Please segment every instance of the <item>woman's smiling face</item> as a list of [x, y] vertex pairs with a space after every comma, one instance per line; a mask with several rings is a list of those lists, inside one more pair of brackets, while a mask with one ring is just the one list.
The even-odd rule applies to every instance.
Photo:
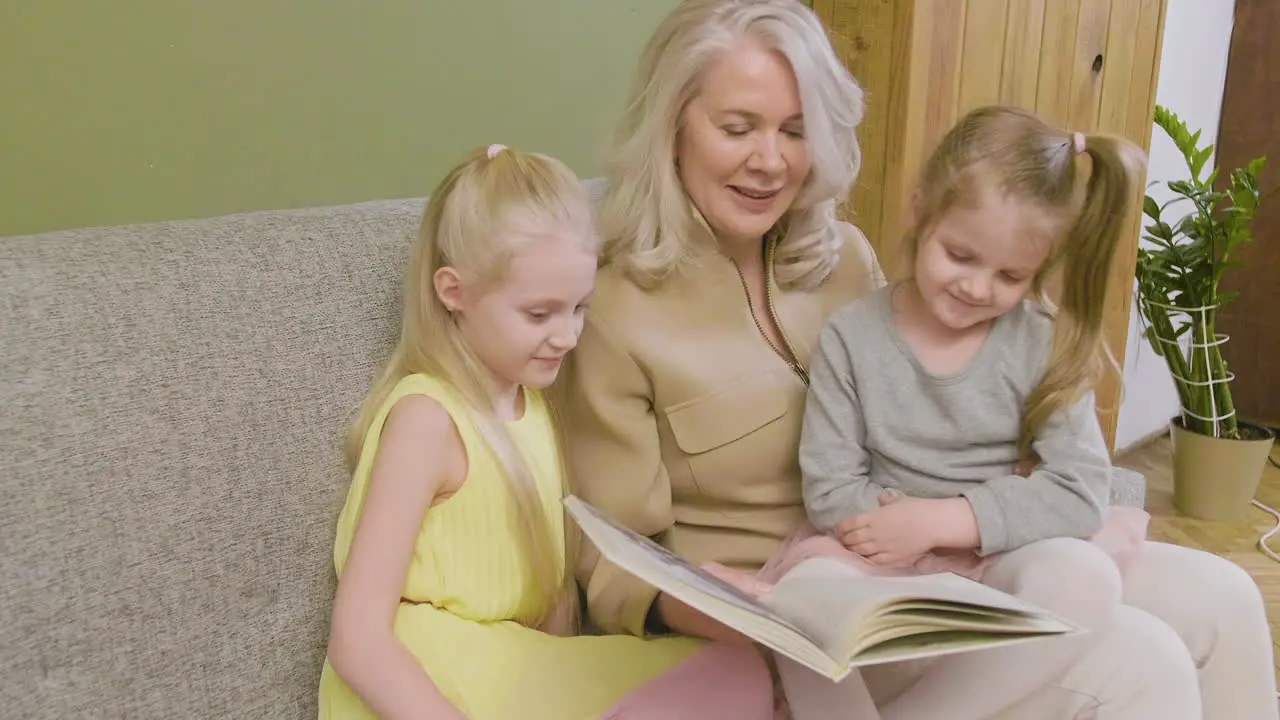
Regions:
[[810, 172], [811, 160], [804, 134], [802, 106], [795, 76], [786, 58], [747, 37], [711, 63], [700, 78], [700, 91], [684, 109], [677, 145], [679, 173], [686, 192], [722, 242], [757, 242], [792, 205]]

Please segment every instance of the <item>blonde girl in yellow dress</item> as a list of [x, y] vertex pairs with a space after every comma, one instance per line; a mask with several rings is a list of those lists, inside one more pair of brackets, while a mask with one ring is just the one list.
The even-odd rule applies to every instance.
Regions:
[[572, 578], [574, 535], [560, 504], [565, 488], [556, 430], [540, 391], [551, 384], [581, 331], [585, 304], [594, 287], [598, 245], [585, 189], [569, 169], [554, 159], [497, 145], [476, 152], [448, 175], [430, 198], [409, 264], [400, 341], [364, 404], [347, 442], [354, 475], [337, 527], [334, 558], [339, 580], [333, 607], [328, 656], [319, 682], [319, 717], [323, 720], [382, 717], [494, 720], [585, 720], [589, 718], [679, 718], [764, 720], [773, 714], [772, 680], [760, 654], [746, 643], [712, 643], [684, 638], [641, 639], [629, 636], [575, 636], [578, 594]]

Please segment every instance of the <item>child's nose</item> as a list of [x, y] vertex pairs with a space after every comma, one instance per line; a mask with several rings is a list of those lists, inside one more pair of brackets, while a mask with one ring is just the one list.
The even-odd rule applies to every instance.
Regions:
[[992, 283], [990, 278], [984, 273], [976, 273], [968, 278], [964, 286], [964, 290], [973, 302], [984, 302], [990, 299]]
[[559, 351], [566, 351], [573, 348], [576, 344], [578, 335], [578, 330], [574, 323], [571, 322], [559, 324], [548, 340], [550, 345]]

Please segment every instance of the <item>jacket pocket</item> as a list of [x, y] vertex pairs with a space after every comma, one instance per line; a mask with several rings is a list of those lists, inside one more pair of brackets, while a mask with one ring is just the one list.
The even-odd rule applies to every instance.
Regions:
[[670, 407], [665, 410], [676, 444], [686, 455], [696, 455], [712, 451], [739, 440], [782, 417], [787, 412], [787, 399], [783, 389], [773, 382], [763, 381], [744, 383], [725, 388], [706, 396]]

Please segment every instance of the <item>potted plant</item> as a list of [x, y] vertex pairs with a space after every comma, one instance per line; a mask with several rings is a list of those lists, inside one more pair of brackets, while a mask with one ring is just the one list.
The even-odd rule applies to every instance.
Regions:
[[[1238, 265], [1230, 257], [1239, 244], [1252, 241], [1250, 225], [1261, 200], [1256, 177], [1266, 163], [1262, 156], [1230, 172], [1229, 182], [1218, 182], [1218, 169], [1200, 178], [1214, 146], [1199, 147], [1201, 131], [1190, 132], [1185, 123], [1165, 107], [1156, 106], [1155, 124], [1173, 141], [1187, 163], [1191, 178], [1164, 183], [1174, 197], [1162, 203], [1147, 195], [1143, 212], [1151, 221], [1142, 237], [1148, 244], [1138, 249], [1136, 303], [1150, 347], [1165, 360], [1177, 389], [1182, 413], [1170, 422], [1174, 456], [1175, 507], [1184, 515], [1211, 520], [1239, 520], [1245, 515], [1259, 484], [1274, 439], [1271, 430], [1238, 419], [1230, 391], [1233, 377], [1220, 352], [1228, 338], [1214, 329], [1218, 309], [1235, 299], [1236, 294], [1218, 289], [1225, 270]], [[1174, 208], [1186, 210], [1181, 216], [1171, 217]]]

